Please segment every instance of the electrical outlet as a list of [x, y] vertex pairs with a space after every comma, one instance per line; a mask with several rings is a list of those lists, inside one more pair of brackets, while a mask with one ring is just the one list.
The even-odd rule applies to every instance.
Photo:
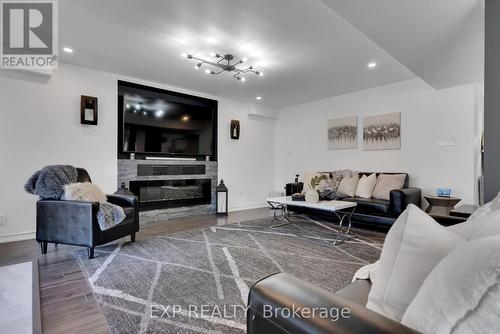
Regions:
[[456, 143], [454, 139], [450, 138], [443, 138], [438, 141], [437, 146], [456, 146]]
[[7, 215], [0, 215], [0, 225], [1, 227], [6, 226], [7, 226], [8, 221], [7, 220]]

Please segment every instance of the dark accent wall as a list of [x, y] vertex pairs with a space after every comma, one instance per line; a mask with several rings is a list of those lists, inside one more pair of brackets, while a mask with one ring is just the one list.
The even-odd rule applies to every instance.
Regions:
[[484, 162], [485, 202], [492, 200], [500, 190], [500, 18], [500, 0], [486, 0], [485, 21], [485, 98], [484, 125], [485, 145]]

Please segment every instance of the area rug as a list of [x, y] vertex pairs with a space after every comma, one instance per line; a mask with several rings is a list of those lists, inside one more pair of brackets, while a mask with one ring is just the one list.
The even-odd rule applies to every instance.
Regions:
[[356, 229], [358, 238], [337, 246], [331, 246], [336, 234], [320, 223], [303, 218], [294, 224], [276, 228], [269, 228], [275, 223], [270, 218], [153, 237], [133, 243], [119, 243], [96, 248], [96, 258], [89, 260], [85, 250], [74, 251], [78, 260], [113, 333], [245, 333], [245, 309], [250, 287], [261, 278], [277, 272], [287, 272], [320, 287], [333, 292], [348, 284], [357, 269], [379, 258], [385, 234]]

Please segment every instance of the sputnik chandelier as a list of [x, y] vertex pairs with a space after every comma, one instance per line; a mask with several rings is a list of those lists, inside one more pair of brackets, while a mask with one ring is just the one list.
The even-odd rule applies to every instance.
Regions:
[[196, 64], [195, 69], [200, 69], [204, 64], [213, 68], [213, 69], [208, 68], [204, 70], [206, 74], [218, 75], [226, 71], [232, 73], [234, 73], [233, 77], [238, 80], [243, 82], [246, 81], [245, 74], [249, 73], [253, 73], [259, 76], [263, 76], [263, 72], [255, 70], [254, 66], [250, 66], [245, 68], [240, 67], [247, 61], [247, 58], [243, 58], [238, 61], [233, 61], [235, 57], [231, 54], [226, 54], [222, 55], [217, 53], [211, 53], [210, 55], [216, 59], [212, 61], [196, 57], [190, 54], [183, 54], [184, 57], [190, 60], [195, 59], [200, 62]]

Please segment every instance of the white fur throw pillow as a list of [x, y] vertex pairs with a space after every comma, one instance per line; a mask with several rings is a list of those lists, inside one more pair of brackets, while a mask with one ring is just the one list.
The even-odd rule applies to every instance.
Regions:
[[107, 201], [107, 197], [98, 186], [88, 182], [83, 183], [75, 183], [69, 184], [64, 186], [64, 193], [63, 200], [72, 200], [94, 202], [98, 202], [102, 203]]

